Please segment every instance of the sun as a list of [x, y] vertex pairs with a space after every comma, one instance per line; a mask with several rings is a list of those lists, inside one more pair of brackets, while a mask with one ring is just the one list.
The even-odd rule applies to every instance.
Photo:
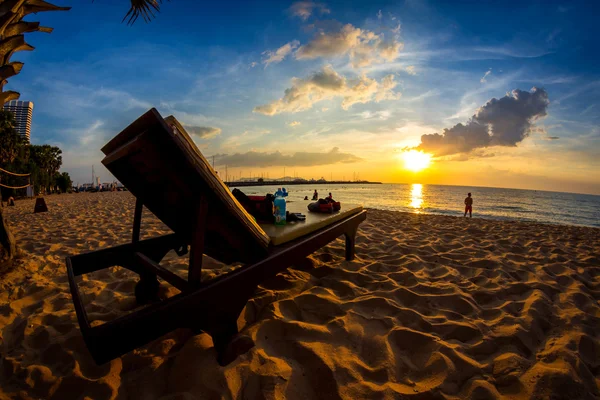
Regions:
[[431, 162], [431, 155], [421, 151], [413, 150], [409, 150], [411, 151], [406, 151], [401, 154], [402, 160], [403, 158], [405, 168], [411, 171], [416, 172], [421, 171], [429, 166]]

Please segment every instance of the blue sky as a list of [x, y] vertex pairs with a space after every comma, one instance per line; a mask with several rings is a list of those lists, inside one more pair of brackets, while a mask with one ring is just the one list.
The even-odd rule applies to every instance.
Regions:
[[[31, 33], [26, 38], [37, 50], [15, 54], [12, 60], [26, 62], [21, 74], [9, 80], [7, 87], [35, 104], [31, 142], [58, 144], [64, 151], [64, 167], [79, 184], [90, 180], [92, 164], [106, 182], [112, 178], [100, 165], [102, 145], [150, 107], [155, 107], [165, 116], [172, 114], [188, 126], [204, 155], [215, 156], [220, 172], [227, 163], [230, 176], [267, 175], [274, 177], [294, 174], [305, 177], [350, 178], [358, 170], [361, 178], [389, 182], [464, 184], [600, 193], [600, 73], [598, 68], [600, 39], [595, 35], [600, 6], [592, 2], [498, 2], [368, 1], [287, 2], [281, 1], [199, 2], [188, 0], [165, 2], [151, 24], [140, 20], [132, 27], [120, 22], [129, 7], [125, 0], [54, 2], [72, 7], [72, 11], [32, 15], [27, 18], [55, 28], [53, 34]], [[403, 149], [421, 146], [421, 136], [441, 133], [459, 123], [465, 124], [493, 97], [513, 107], [490, 111], [504, 118], [524, 118], [525, 126], [510, 142], [498, 145], [497, 125], [489, 121], [491, 140], [444, 152], [430, 148], [436, 157], [431, 167], [418, 174], [405, 170], [399, 157]], [[519, 113], [534, 86], [548, 94], [534, 111]], [[508, 93], [516, 89], [529, 93], [513, 94]]]

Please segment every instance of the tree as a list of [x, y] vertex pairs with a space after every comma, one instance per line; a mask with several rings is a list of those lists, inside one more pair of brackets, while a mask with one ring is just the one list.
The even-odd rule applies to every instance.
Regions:
[[41, 191], [40, 189], [47, 191], [56, 184], [55, 180], [61, 165], [62, 165], [62, 153], [61, 149], [55, 146], [45, 145], [30, 145], [30, 163], [32, 175], [32, 179], [34, 183], [34, 190]]
[[63, 172], [63, 173], [57, 175], [56, 178], [56, 184], [59, 188], [62, 193], [66, 193], [72, 189], [72, 181], [68, 173], [67, 172]]
[[4, 110], [0, 110], [0, 167], [4, 167], [13, 162], [18, 155], [19, 151], [19, 146], [21, 143], [20, 137], [15, 129], [16, 122], [12, 113]]
[[[20, 142], [18, 134], [14, 128], [16, 124], [12, 114], [2, 110], [0, 113], [0, 166], [4, 167], [13, 162], [18, 154], [18, 147]], [[0, 187], [0, 248], [4, 249], [5, 254], [0, 254], [0, 257], [6, 258], [10, 261], [14, 256], [16, 252], [16, 242], [4, 218], [2, 207], [2, 196]]]

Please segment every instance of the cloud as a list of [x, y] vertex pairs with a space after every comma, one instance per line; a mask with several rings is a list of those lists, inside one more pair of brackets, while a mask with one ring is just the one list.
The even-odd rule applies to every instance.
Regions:
[[406, 72], [411, 75], [417, 75], [416, 68], [415, 66], [411, 65], [409, 67], [408, 65], [405, 69]]
[[384, 111], [377, 111], [373, 112], [369, 111], [365, 111], [359, 114], [358, 114], [362, 119], [369, 120], [373, 119], [386, 120], [390, 118], [391, 114], [391, 112], [387, 110], [382, 110]]
[[470, 153], [464, 153], [452, 156], [446, 157], [448, 158], [444, 160], [446, 161], [451, 161], [462, 162], [470, 160], [476, 158], [488, 158], [495, 157], [495, 153], [486, 153], [482, 151], [474, 151]]
[[560, 139], [559, 137], [555, 136], [547, 136], [546, 139], [549, 140], [556, 140]]
[[583, 115], [587, 113], [591, 110], [597, 105], [595, 104], [593, 104], [589, 106], [580, 113], [580, 115]]
[[292, 4], [292, 5], [289, 9], [293, 16], [296, 16], [305, 21], [313, 14], [315, 10], [323, 14], [329, 14], [330, 10], [326, 6], [325, 4], [316, 2], [308, 1], [300, 1]]
[[379, 10], [377, 14], [377, 17], [380, 21], [383, 17], [383, 15], [381, 10]]
[[286, 56], [288, 56], [293, 50], [299, 46], [299, 41], [295, 40], [288, 43], [273, 51], [268, 50], [262, 53], [264, 57], [261, 63], [265, 64], [265, 68], [272, 63], [278, 63], [284, 60]]
[[256, 128], [252, 129], [246, 129], [243, 133], [226, 137], [221, 144], [220, 147], [224, 151], [234, 151], [238, 149], [243, 149], [254, 148], [254, 146], [262, 146], [265, 135], [271, 134], [271, 131], [266, 129]]
[[297, 121], [293, 121], [287, 124], [291, 127], [293, 127], [301, 125], [301, 122]]
[[354, 79], [349, 79], [337, 73], [330, 65], [326, 65], [322, 69], [305, 79], [296, 78], [292, 79], [292, 87], [286, 89], [283, 97], [273, 102], [255, 107], [254, 112], [270, 116], [286, 112], [298, 112], [310, 109], [317, 102], [338, 97], [342, 98], [342, 107], [345, 111], [355, 103], [366, 103], [373, 100], [377, 102], [388, 99], [397, 99], [400, 94], [393, 91], [397, 84], [393, 75], [386, 76], [379, 82], [364, 75]]
[[352, 154], [339, 152], [339, 148], [335, 147], [328, 152], [318, 153], [320, 152], [298, 152], [288, 155], [283, 154], [278, 151], [272, 153], [251, 151], [244, 153], [236, 153], [231, 155], [225, 154], [221, 154], [215, 155], [217, 165], [226, 165], [230, 167], [260, 167], [283, 166], [313, 166], [334, 164], [341, 163], [354, 163], [362, 161], [362, 159]]
[[490, 68], [489, 70], [485, 72], [484, 76], [480, 79], [480, 83], [485, 83], [487, 82], [486, 78], [492, 73], [492, 69]]
[[301, 60], [310, 59], [339, 57], [348, 55], [352, 65], [355, 68], [365, 67], [374, 64], [394, 61], [398, 57], [400, 52], [403, 48], [403, 44], [395, 38], [386, 41], [383, 34], [376, 34], [372, 31], [359, 29], [350, 24], [346, 24], [339, 31], [328, 33], [320, 32], [308, 43], [299, 47], [295, 55], [297, 59]]
[[448, 155], [459, 153], [466, 153], [476, 149], [494, 146], [515, 146], [529, 135], [534, 121], [547, 115], [546, 111], [549, 104], [548, 93], [543, 89], [534, 88], [529, 92], [516, 89], [499, 99], [493, 98], [478, 110], [466, 124], [460, 123], [451, 128], [447, 129], [441, 134], [437, 133], [421, 135], [421, 144], [416, 148], [439, 156]]
[[212, 127], [184, 125], [186, 131], [203, 139], [211, 139], [221, 134], [222, 131], [221, 128]]

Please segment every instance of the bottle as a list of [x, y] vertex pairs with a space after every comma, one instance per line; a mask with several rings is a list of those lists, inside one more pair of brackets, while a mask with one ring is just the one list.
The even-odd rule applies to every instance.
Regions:
[[281, 189], [275, 193], [274, 206], [274, 221], [275, 225], [286, 225], [286, 203], [285, 199], [282, 195]]

